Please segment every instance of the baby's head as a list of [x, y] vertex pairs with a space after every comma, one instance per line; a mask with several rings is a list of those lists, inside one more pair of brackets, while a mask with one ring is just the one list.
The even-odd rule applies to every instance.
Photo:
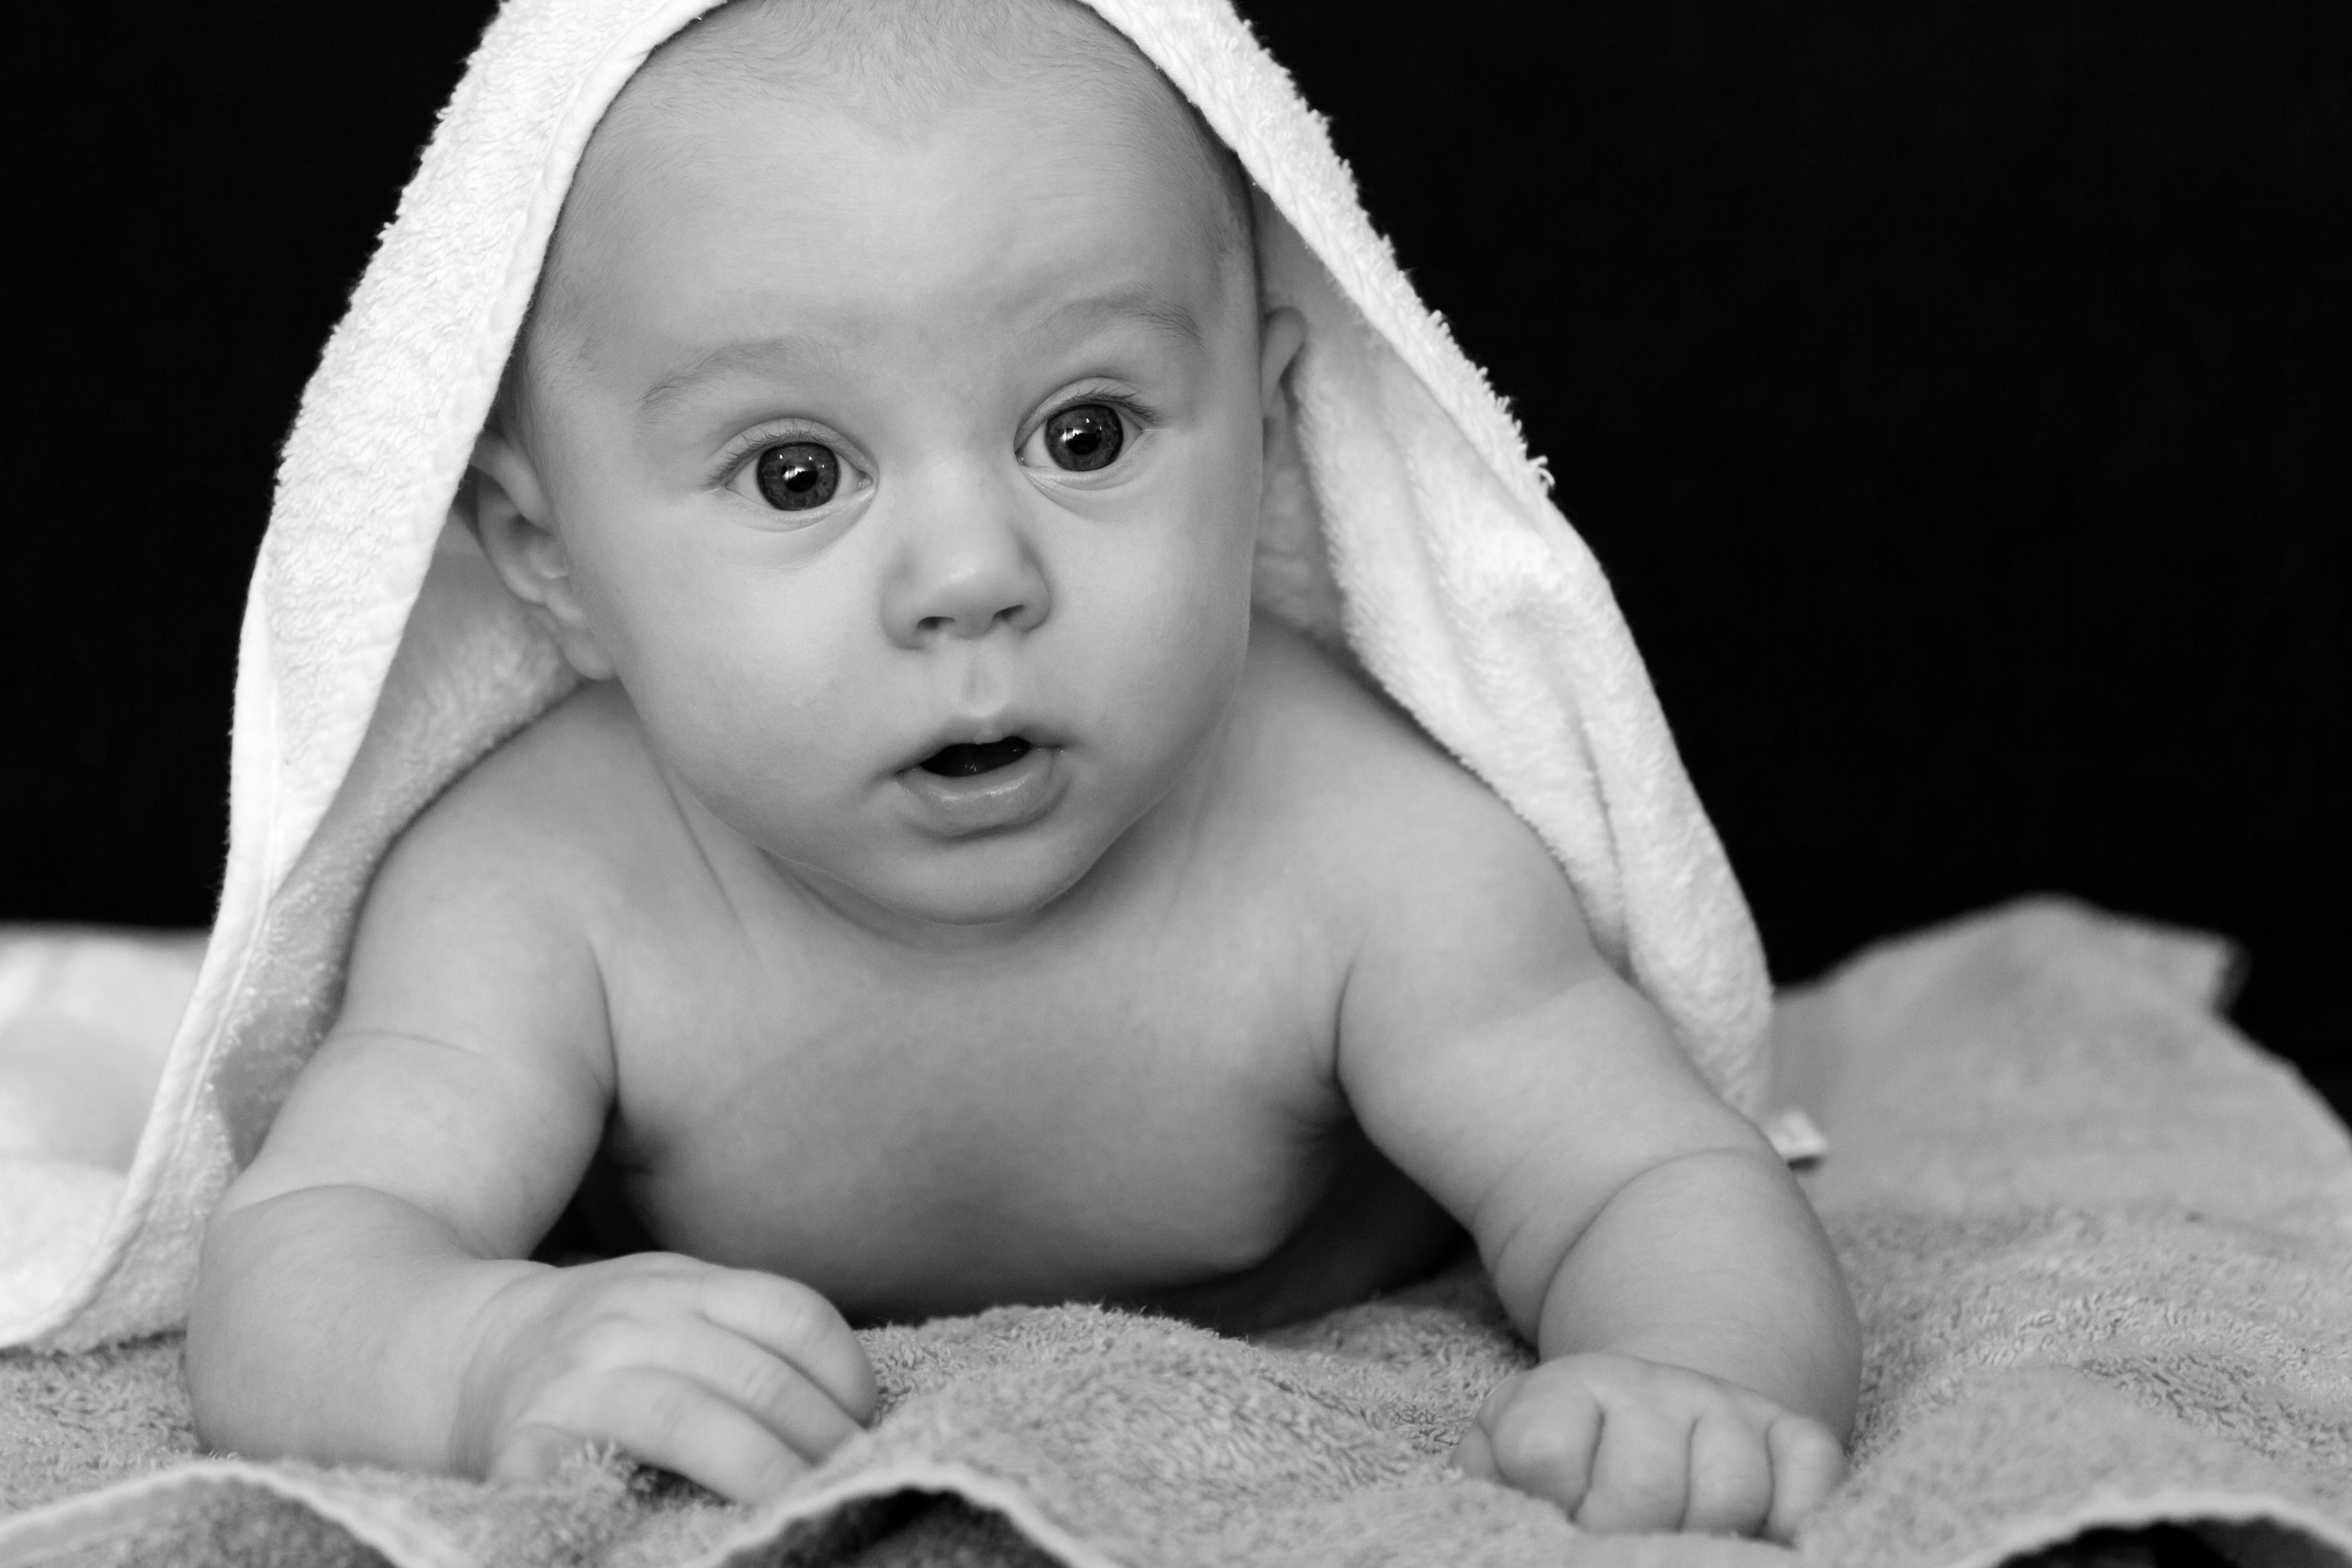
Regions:
[[926, 926], [1013, 919], [1048, 905], [1189, 772], [1229, 706], [1245, 648], [1265, 452], [1286, 413], [1278, 382], [1299, 341], [1295, 315], [1260, 315], [1245, 188], [1225, 151], [1134, 47], [1073, 0], [737, 0], [677, 37], [642, 68], [595, 131], [570, 194], [499, 415], [478, 450], [477, 517], [491, 560], [587, 677], [618, 677], [666, 768], [713, 815], [853, 915]]

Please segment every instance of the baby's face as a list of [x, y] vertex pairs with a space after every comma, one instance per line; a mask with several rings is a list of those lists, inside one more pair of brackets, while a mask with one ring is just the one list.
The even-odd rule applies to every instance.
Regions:
[[719, 820], [853, 915], [963, 925], [1019, 916], [1049, 904], [1183, 777], [1227, 708], [1244, 658], [1265, 434], [1292, 331], [1262, 332], [1249, 265], [1221, 235], [1221, 190], [1172, 132], [1154, 135], [1042, 78], [975, 91], [914, 134], [893, 134], [803, 94], [730, 93], [640, 119], [625, 150], [591, 165], [567, 220], [562, 288], [535, 344], [528, 444], [484, 464], [541, 531], [536, 555], [576, 663], [620, 679], [667, 768]]

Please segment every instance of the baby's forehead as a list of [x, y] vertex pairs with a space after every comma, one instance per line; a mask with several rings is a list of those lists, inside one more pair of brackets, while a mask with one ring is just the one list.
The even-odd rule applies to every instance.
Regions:
[[1009, 89], [1036, 91], [1093, 118], [1106, 133], [1139, 137], [1181, 155], [1162, 162], [1161, 175], [1171, 181], [1201, 176], [1242, 185], [1229, 154], [1181, 96], [1126, 39], [1078, 0], [732, 0], [682, 31], [656, 51], [619, 96], [593, 139], [580, 177], [592, 182], [607, 170], [624, 179], [657, 173], [621, 155], [634, 141], [677, 145], [747, 99], [779, 99], [802, 109], [845, 115], [870, 130], [914, 140], [975, 95]]
[[925, 120], [964, 93], [1049, 68], [1069, 80], [1108, 87], [1143, 64], [1127, 42], [1078, 0], [731, 0], [682, 30], [654, 53], [623, 97], [669, 84], [767, 89], [795, 86], [890, 120]]
[[845, 116], [862, 130], [914, 143], [977, 96], [1006, 90], [1044, 93], [1040, 117], [1081, 123], [1083, 134], [1117, 138], [1148, 155], [1129, 162], [1138, 177], [1167, 185], [1169, 204], [1199, 213], [1203, 241], [1220, 269], [1238, 259], [1255, 289], [1248, 189], [1237, 162], [1182, 98], [1128, 41], [1077, 0], [733, 0], [673, 37], [651, 57], [616, 99], [590, 142], [554, 238], [531, 324], [535, 329], [603, 304], [609, 293], [609, 258], [661, 210], [664, 192], [693, 180], [710, 162], [713, 139], [742, 135], [740, 112], [747, 105], [781, 104], [822, 117]]

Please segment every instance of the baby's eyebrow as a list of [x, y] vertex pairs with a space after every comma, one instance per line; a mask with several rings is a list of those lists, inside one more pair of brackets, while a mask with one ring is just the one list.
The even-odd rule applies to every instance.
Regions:
[[717, 348], [659, 380], [640, 397], [637, 411], [640, 423], [652, 423], [668, 408], [703, 384], [740, 372], [762, 369], [780, 361], [805, 361], [820, 351], [803, 339], [782, 337], [734, 342]]
[[1055, 308], [1047, 318], [1048, 324], [1075, 326], [1082, 329], [1105, 322], [1125, 319], [1139, 320], [1163, 336], [1175, 339], [1198, 352], [1207, 352], [1206, 338], [1195, 315], [1181, 304], [1141, 289], [1118, 291], [1074, 300]]
[[[638, 400], [637, 417], [641, 424], [653, 424], [670, 407], [702, 386], [734, 374], [757, 371], [781, 362], [806, 363], [827, 353], [823, 345], [803, 338], [788, 336], [732, 342], [710, 350], [655, 382]], [[1039, 322], [1041, 329], [1056, 334], [1081, 335], [1106, 324], [1132, 320], [1201, 354], [1207, 351], [1206, 338], [1195, 315], [1182, 304], [1139, 288], [1084, 297], [1053, 308]]]

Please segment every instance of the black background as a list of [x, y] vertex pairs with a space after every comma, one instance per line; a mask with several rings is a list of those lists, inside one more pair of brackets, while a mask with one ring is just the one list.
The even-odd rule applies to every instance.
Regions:
[[[1806, 977], [1871, 939], [2034, 889], [2236, 935], [2254, 960], [2239, 1020], [2352, 1106], [2345, 907], [2346, 465], [2352, 420], [2345, 305], [2352, 163], [2352, 7], [1937, 0], [1846, 8], [1624, 0], [1379, 10], [1327, 0], [1258, 0], [1250, 12], [1323, 112], [1415, 280], [1515, 402], [1573, 518], [1607, 565], [1784, 979]], [[299, 391], [488, 9], [465, 5], [40, 7], [9, 99], [15, 479], [0, 611], [0, 918], [201, 925], [218, 887], [236, 625], [281, 436]]]

